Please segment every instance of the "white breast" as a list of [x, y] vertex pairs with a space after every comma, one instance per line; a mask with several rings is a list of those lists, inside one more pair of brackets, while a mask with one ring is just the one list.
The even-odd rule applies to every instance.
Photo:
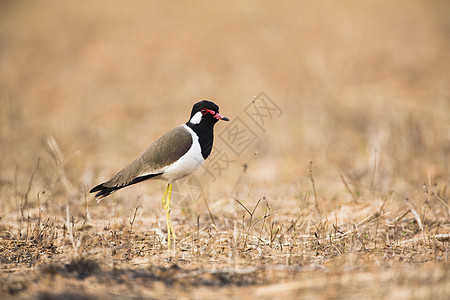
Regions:
[[171, 183], [176, 180], [186, 176], [193, 172], [204, 163], [204, 160], [201, 153], [201, 149], [197, 134], [189, 127], [185, 125], [183, 125], [186, 130], [188, 130], [192, 137], [192, 146], [182, 157], [172, 164], [165, 169], [161, 177], [167, 180]]

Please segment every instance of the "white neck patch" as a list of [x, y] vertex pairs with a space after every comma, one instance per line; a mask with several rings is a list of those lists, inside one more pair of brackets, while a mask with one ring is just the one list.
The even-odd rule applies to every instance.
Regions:
[[194, 116], [190, 119], [190, 123], [195, 124], [199, 124], [201, 122], [202, 118], [202, 114], [199, 110], [198, 112], [194, 114]]

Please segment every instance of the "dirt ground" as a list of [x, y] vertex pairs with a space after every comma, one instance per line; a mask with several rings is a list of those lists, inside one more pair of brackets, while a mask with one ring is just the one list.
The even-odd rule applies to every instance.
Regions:
[[[450, 208], [448, 200], [450, 177], [450, 1], [376, 1], [244, 1], [240, 2], [86, 1], [2, 1], [0, 5], [0, 292], [2, 299], [229, 299], [450, 299]], [[216, 124], [214, 150], [202, 168], [175, 185], [171, 214], [177, 240], [168, 250], [165, 214], [160, 202], [166, 182], [150, 181], [126, 188], [97, 203], [88, 191], [95, 185], [107, 180], [134, 158], [162, 133], [187, 121], [193, 104], [205, 98], [218, 103], [221, 113], [232, 120]]]

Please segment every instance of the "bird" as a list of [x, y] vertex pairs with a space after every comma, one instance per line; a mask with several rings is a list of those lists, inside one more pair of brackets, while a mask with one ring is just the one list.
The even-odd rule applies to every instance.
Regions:
[[161, 179], [167, 181], [167, 185], [161, 200], [164, 209], [166, 213], [168, 249], [170, 249], [171, 241], [171, 236], [175, 244], [176, 238], [170, 216], [170, 203], [173, 184], [176, 180], [180, 179], [189, 175], [201, 166], [211, 153], [213, 144], [214, 134], [213, 127], [219, 120], [228, 121], [230, 120], [219, 113], [219, 107], [213, 102], [206, 100], [194, 103], [189, 120], [189, 121], [168, 131], [153, 142], [146, 150], [109, 180], [94, 187], [90, 190], [90, 193], [96, 193], [95, 197], [98, 202], [112, 193], [131, 185], [144, 181], [152, 179]]

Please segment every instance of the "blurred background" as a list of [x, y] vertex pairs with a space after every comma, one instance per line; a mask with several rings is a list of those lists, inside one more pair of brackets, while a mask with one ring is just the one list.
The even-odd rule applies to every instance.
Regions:
[[[193, 104], [204, 98], [218, 103], [222, 114], [233, 120], [240, 119], [257, 137], [242, 153], [237, 154], [230, 150], [225, 137], [228, 123], [217, 123], [215, 148], [227, 152], [230, 165], [214, 180], [200, 169], [195, 175], [207, 192], [211, 204], [232, 197], [269, 197], [276, 207], [296, 206], [311, 190], [309, 169], [311, 160], [317, 192], [324, 212], [332, 212], [339, 200], [352, 200], [342, 182], [341, 171], [357, 197], [379, 198], [394, 193], [398, 199], [421, 196], [423, 183], [444, 187], [449, 181], [450, 159], [450, 1], [380, 1], [367, 1], [161, 1], [2, 1], [0, 5], [0, 195], [2, 212], [16, 212], [25, 194], [34, 195], [43, 189], [47, 193], [41, 198], [46, 204], [65, 203], [69, 196], [81, 203], [90, 188], [112, 176], [140, 153], [162, 133], [187, 121]], [[127, 199], [135, 200], [140, 194], [147, 207], [158, 209], [164, 183], [149, 183], [113, 195], [115, 200], [131, 209]], [[245, 111], [262, 91], [277, 106], [280, 113], [266, 120], [268, 125], [261, 130]]]

